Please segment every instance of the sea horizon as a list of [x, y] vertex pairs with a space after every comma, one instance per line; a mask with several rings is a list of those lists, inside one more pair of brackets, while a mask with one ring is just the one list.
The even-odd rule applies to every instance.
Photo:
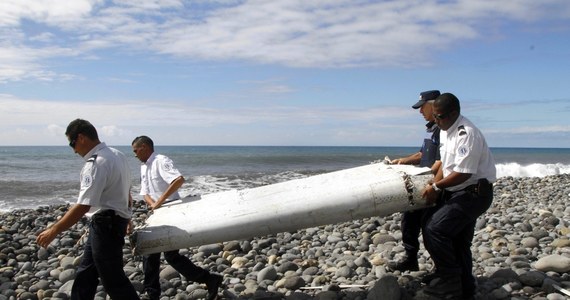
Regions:
[[[166, 155], [173, 159], [176, 166], [188, 180], [181, 189], [182, 196], [193, 194], [205, 194], [234, 189], [244, 189], [360, 166], [388, 157], [392, 159], [405, 156], [419, 151], [419, 147], [403, 146], [254, 146], [209, 146], [203, 145], [179, 146], [157, 145], [154, 151]], [[0, 146], [0, 187], [3, 192], [0, 196], [0, 211], [8, 211], [20, 208], [34, 208], [40, 205], [45, 205], [76, 202], [79, 184], [79, 173], [85, 161], [65, 144], [60, 146]], [[491, 151], [495, 157], [498, 177], [510, 176], [519, 177], [542, 177], [552, 175], [570, 173], [570, 148], [552, 148], [492, 147]], [[140, 162], [135, 158], [130, 145], [109, 145], [123, 152], [128, 157], [133, 183], [133, 194], [137, 199], [139, 186], [138, 180]]]

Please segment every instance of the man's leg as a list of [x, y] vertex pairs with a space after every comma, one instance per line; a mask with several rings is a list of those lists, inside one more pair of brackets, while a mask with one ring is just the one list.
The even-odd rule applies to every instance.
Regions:
[[[438, 278], [434, 279], [430, 283], [425, 289], [426, 293], [438, 296], [460, 297], [462, 294], [462, 283], [460, 277], [462, 274], [462, 260], [458, 255], [456, 245], [456, 241], [459, 235], [464, 233], [464, 229], [474, 221], [463, 212], [459, 203], [471, 199], [470, 195], [460, 192], [452, 195], [439, 210], [436, 211], [428, 220], [424, 230], [424, 243], [434, 262], [435, 267], [437, 268]], [[470, 199], [462, 199], [466, 197]]]
[[143, 256], [143, 264], [144, 282], [143, 280], [144, 289], [148, 296], [152, 299], [159, 299], [161, 293], [160, 280], [160, 260], [161, 252]]
[[415, 271], [419, 270], [417, 255], [419, 251], [419, 237], [423, 212], [423, 210], [416, 210], [414, 211], [407, 211], [403, 213], [401, 222], [402, 240], [405, 249], [406, 255], [402, 260], [389, 267], [392, 269], [402, 271], [408, 270]]
[[212, 274], [208, 271], [193, 264], [186, 256], [180, 255], [178, 250], [174, 250], [172, 251], [164, 252], [165, 259], [169, 264], [181, 274], [189, 280], [192, 281], [206, 284], [208, 290], [208, 294], [207, 299], [212, 300], [217, 297], [218, 290], [222, 283], [223, 277], [217, 274]]
[[118, 216], [106, 216], [100, 217], [94, 214], [93, 219], [93, 225], [94, 233], [92, 243], [94, 263], [98, 271], [103, 285], [108, 295], [113, 299], [121, 299], [130, 300], [139, 298], [133, 286], [123, 270], [123, 253], [124, 239], [129, 219], [125, 219]]
[[467, 225], [464, 230], [460, 233], [454, 241], [454, 246], [457, 251], [457, 256], [462, 269], [461, 278], [463, 293], [464, 296], [468, 297], [473, 295], [476, 289], [476, 284], [474, 276], [472, 271], [473, 267], [471, 247], [472, 241], [474, 235], [475, 221], [471, 224]]
[[99, 275], [93, 261], [92, 252], [92, 247], [91, 245], [93, 230], [90, 223], [89, 234], [84, 248], [83, 257], [80, 264], [77, 269], [76, 277], [73, 283], [71, 294], [71, 300], [91, 300], [94, 298], [99, 281], [98, 279]]

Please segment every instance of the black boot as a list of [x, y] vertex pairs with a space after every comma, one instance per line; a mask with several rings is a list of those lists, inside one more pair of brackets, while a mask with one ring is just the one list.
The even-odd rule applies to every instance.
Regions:
[[209, 274], [207, 281], [206, 279], [206, 284], [208, 293], [207, 298], [209, 300], [213, 300], [217, 298], [218, 294], [218, 290], [220, 287], [223, 280], [223, 276], [216, 274]]
[[402, 272], [407, 270], [410, 271], [417, 271], [420, 269], [419, 268], [416, 256], [408, 255], [405, 258], [397, 262], [389, 263], [388, 266], [391, 270], [396, 271], [400, 271]]
[[429, 295], [439, 297], [442, 299], [461, 299], [463, 295], [462, 285], [459, 276], [445, 276], [443, 277], [439, 277], [431, 281], [429, 285], [425, 287], [424, 292]]

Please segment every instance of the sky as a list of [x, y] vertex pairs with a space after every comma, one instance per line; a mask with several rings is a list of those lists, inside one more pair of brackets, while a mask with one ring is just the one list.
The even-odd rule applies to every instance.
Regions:
[[422, 91], [436, 89], [454, 94], [461, 100], [461, 112], [481, 129], [491, 147], [570, 148], [570, 0], [469, 0], [451, 1], [417, 0], [373, 1], [349, 0], [238, 0], [189, 1], [177, 0], [1, 0], [0, 5], [0, 146], [21, 145], [66, 145], [65, 129], [70, 121], [80, 117], [96, 125], [101, 140], [111, 145], [129, 145], [136, 136], [147, 135], [160, 145], [420, 146], [425, 133], [425, 121], [418, 111], [411, 108]]

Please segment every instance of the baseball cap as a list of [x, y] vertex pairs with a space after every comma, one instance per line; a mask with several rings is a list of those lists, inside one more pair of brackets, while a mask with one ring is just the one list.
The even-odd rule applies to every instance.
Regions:
[[428, 101], [433, 100], [435, 100], [439, 95], [440, 97], [440, 91], [438, 90], [428, 90], [430, 91], [425, 91], [420, 93], [419, 100], [417, 103], [412, 106], [414, 109], [418, 109], [419, 108]]

